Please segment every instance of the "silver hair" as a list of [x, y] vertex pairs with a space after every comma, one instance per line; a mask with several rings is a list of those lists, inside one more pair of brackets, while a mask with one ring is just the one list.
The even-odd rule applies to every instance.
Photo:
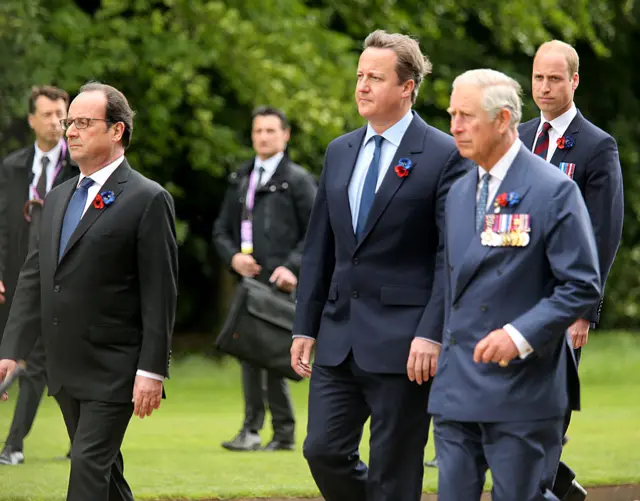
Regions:
[[522, 113], [521, 87], [517, 81], [503, 73], [490, 69], [477, 69], [467, 71], [456, 78], [453, 83], [453, 89], [458, 85], [469, 85], [476, 86], [482, 89], [483, 93], [482, 105], [484, 109], [488, 114], [491, 120], [495, 119], [499, 111], [506, 108], [510, 111], [511, 115], [510, 126], [515, 129], [521, 121]]

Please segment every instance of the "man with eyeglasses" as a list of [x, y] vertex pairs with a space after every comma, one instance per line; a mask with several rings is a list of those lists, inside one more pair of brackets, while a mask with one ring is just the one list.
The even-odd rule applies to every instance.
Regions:
[[132, 414], [144, 418], [160, 407], [164, 378], [168, 376], [171, 340], [177, 300], [177, 248], [173, 199], [167, 191], [131, 168], [125, 156], [133, 131], [133, 113], [124, 94], [111, 86], [93, 82], [82, 87], [69, 108], [69, 117], [62, 121], [68, 140], [71, 157], [79, 166], [80, 174], [51, 192], [44, 207], [38, 247], [29, 256], [21, 273], [0, 351], [0, 382], [9, 376], [30, 349], [40, 332], [45, 345], [49, 391], [59, 403], [72, 445], [67, 501], [107, 500], [114, 501], [132, 501], [133, 495], [123, 473], [124, 465], [120, 449]]
[[[19, 273], [29, 250], [37, 244], [40, 217], [46, 195], [50, 190], [78, 173], [77, 167], [71, 162], [60, 122], [65, 116], [70, 96], [64, 90], [50, 86], [32, 87], [28, 103], [28, 122], [36, 137], [35, 144], [10, 153], [0, 165], [0, 340], [7, 320]], [[31, 430], [44, 389], [47, 383], [44, 345], [39, 337], [27, 359], [27, 371], [20, 380], [20, 389], [10, 429], [0, 456], [0, 465], [17, 465], [24, 462], [23, 445], [25, 438]]]

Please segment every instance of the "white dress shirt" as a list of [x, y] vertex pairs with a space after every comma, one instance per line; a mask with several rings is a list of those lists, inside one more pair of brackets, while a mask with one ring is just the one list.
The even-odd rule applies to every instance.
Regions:
[[535, 135], [533, 144], [531, 146], [531, 150], [532, 152], [545, 122], [549, 122], [551, 126], [548, 132], [549, 134], [549, 146], [545, 160], [550, 161], [557, 147], [557, 140], [563, 136], [566, 132], [571, 123], [577, 114], [577, 110], [573, 102], [571, 108], [561, 115], [553, 120], [549, 121], [545, 118], [543, 113], [541, 111], [541, 121]]
[[[53, 185], [55, 176], [54, 175], [58, 165], [62, 148], [62, 144], [63, 138], [56, 145], [56, 146], [47, 152], [43, 152], [38, 146], [36, 141], [35, 146], [35, 153], [32, 168], [33, 177], [31, 185], [29, 189], [29, 200], [32, 200], [36, 198], [35, 192], [42, 173], [42, 158], [46, 156], [49, 160], [46, 170], [47, 177], [46, 192], [48, 193], [51, 189]], [[44, 197], [45, 194], [39, 194]]]
[[[487, 212], [489, 212], [499, 188], [514, 160], [523, 145], [520, 139], [516, 140], [506, 153], [493, 167], [488, 174], [490, 175], [489, 182], [489, 195], [487, 201]], [[514, 327], [510, 323], [502, 326], [514, 343], [518, 350], [520, 358], [524, 359], [533, 352], [533, 349], [521, 333]], [[478, 165], [478, 173], [479, 179], [476, 196], [476, 201], [480, 199], [481, 183], [480, 181], [487, 171]]]
[[263, 174], [261, 178], [260, 187], [265, 185], [271, 178], [282, 160], [284, 156], [284, 152], [280, 152], [267, 159], [263, 160], [256, 156], [254, 160], [254, 169], [257, 169], [261, 166], [264, 170]]
[[[364, 139], [358, 155], [348, 190], [348, 194], [352, 217], [352, 224], [355, 232], [357, 224], [361, 198], [366, 176], [375, 151], [375, 142], [371, 139], [378, 133], [368, 124]], [[381, 154], [379, 162], [377, 185], [376, 186], [376, 194], [395, 156], [400, 143], [403, 137], [411, 123], [413, 115], [410, 109], [401, 119], [383, 133], [381, 135], [384, 139], [381, 144]]]
[[[83, 214], [84, 215], [105, 183], [115, 171], [122, 163], [124, 159], [124, 155], [116, 159], [116, 160], [89, 176], [94, 182], [88, 190], [87, 202], [86, 202]], [[163, 381], [164, 377], [161, 375], [141, 370], [137, 370], [136, 374], [142, 376], [156, 380]], [[77, 186], [79, 186], [81, 181], [87, 176], [81, 174], [79, 178]]]

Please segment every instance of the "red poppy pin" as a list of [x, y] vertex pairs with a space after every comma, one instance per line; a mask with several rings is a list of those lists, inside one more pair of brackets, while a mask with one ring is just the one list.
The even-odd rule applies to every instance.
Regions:
[[113, 191], [107, 191], [97, 194], [93, 201], [93, 207], [99, 210], [103, 209], [107, 206], [114, 202], [115, 198]]
[[400, 158], [398, 165], [394, 166], [394, 170], [398, 177], [402, 178], [407, 177], [412, 167], [412, 163], [410, 159], [406, 158]]
[[575, 143], [574, 139], [570, 136], [566, 135], [557, 139], [557, 148], [560, 149], [569, 149], [573, 147]]

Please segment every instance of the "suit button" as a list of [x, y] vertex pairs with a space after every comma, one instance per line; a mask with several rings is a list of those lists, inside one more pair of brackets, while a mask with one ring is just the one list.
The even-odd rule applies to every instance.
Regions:
[[53, 321], [53, 325], [56, 326], [60, 323], [59, 322], [58, 318], [54, 318]]
[[487, 310], [487, 306], [485, 305], [483, 305], [480, 307], [481, 311], [486, 312]]
[[450, 338], [450, 345], [455, 345], [457, 343], [456, 339], [452, 336]]
[[57, 285], [55, 286], [54, 287], [54, 292], [56, 293], [60, 292], [60, 287], [61, 286]]
[[453, 309], [456, 310], [459, 308], [459, 302], [458, 304], [457, 302], [453, 304]]
[[353, 258], [353, 263], [354, 265], [358, 265], [360, 262], [359, 258], [358, 257], [354, 257], [356, 258]]
[[352, 291], [352, 297], [357, 299], [359, 296], [359, 295], [358, 291]]

